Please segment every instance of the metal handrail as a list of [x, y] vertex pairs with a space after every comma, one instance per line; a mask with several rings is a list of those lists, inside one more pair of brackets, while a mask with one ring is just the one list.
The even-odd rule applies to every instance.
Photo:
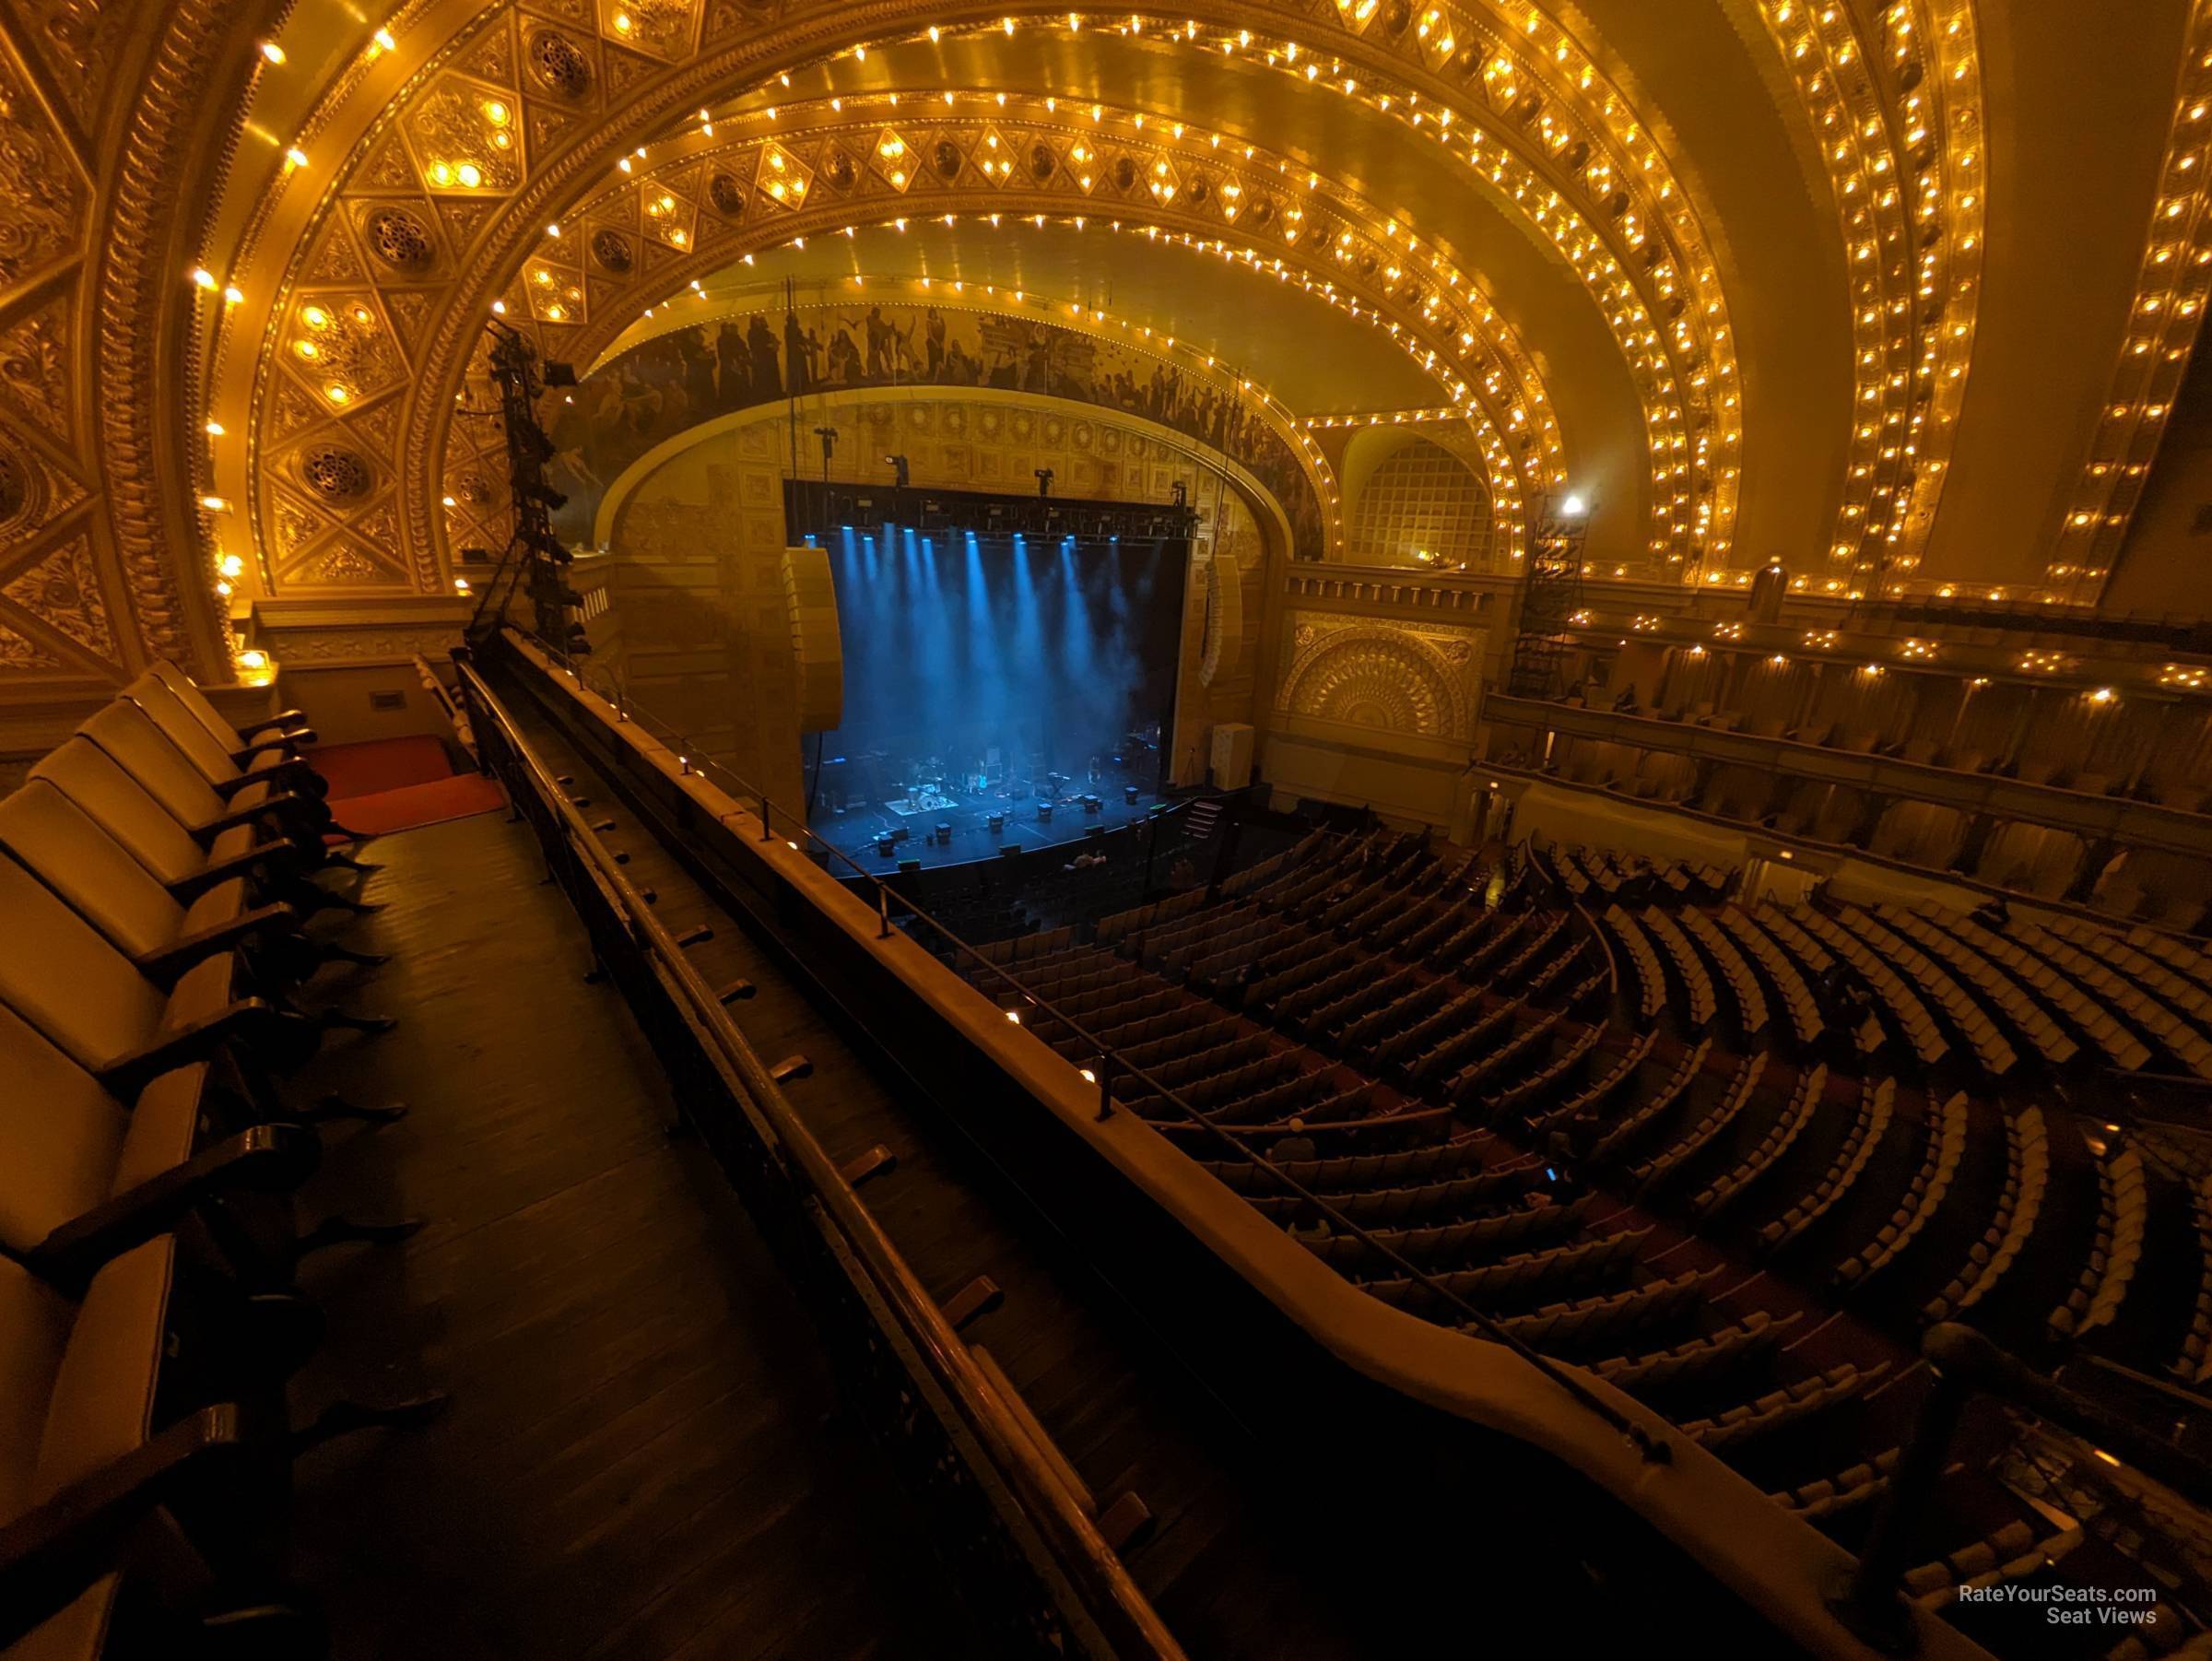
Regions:
[[689, 1004], [689, 1023], [713, 1044], [717, 1056], [790, 1154], [808, 1189], [832, 1219], [904, 1334], [961, 1409], [963, 1417], [1065, 1572], [1085, 1587], [1088, 1613], [1112, 1631], [1118, 1655], [1158, 1661], [1182, 1661], [1184, 1653], [1058, 1474], [1004, 1406], [936, 1302], [789, 1102], [677, 942], [648, 906], [472, 666], [460, 662], [457, 671], [472, 700], [497, 724], [501, 741], [529, 774], [533, 791], [557, 814], [571, 842], [583, 851], [601, 887], [618, 901], [626, 926]]
[[[1096, 1054], [1100, 1119], [1112, 1113], [1112, 1085], [1117, 1077], [1135, 1078], [1174, 1107], [1191, 1125], [1206, 1130], [1243, 1160], [1325, 1217], [1333, 1227], [1359, 1240], [1370, 1251], [1459, 1314], [1488, 1340], [1507, 1348], [1564, 1392], [1574, 1402], [1625, 1437], [1649, 1464], [1671, 1463], [1673, 1450], [1665, 1439], [1593, 1391], [1588, 1385], [1349, 1218], [1345, 1213], [1142, 1068], [1126, 1060], [1082, 1024], [1026, 986], [910, 900], [899, 896], [899, 909], [929, 925], [955, 949], [1008, 985], [1018, 997], [1067, 1028]], [[798, 831], [874, 886], [884, 933], [889, 933], [892, 891], [881, 878], [811, 831], [798, 817], [785, 810], [786, 819]], [[734, 771], [708, 760], [691, 760], [688, 743], [680, 764], [704, 777], [710, 769], [723, 772], [740, 787], [734, 798], [759, 804], [764, 839], [772, 835], [772, 803], [765, 792], [746, 783]], [[591, 689], [566, 654], [530, 634], [530, 645], [559, 664], [582, 691]], [[638, 713], [635, 706], [605, 700], [625, 722]], [[521, 637], [525, 632], [511, 624], [509, 632]]]

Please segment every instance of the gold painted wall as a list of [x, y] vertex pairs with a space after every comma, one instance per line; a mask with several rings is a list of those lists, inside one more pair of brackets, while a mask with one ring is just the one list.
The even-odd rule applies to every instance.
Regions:
[[1285, 613], [1271, 722], [1261, 754], [1260, 773], [1280, 798], [1304, 795], [1373, 807], [1387, 818], [1463, 830], [1466, 802], [1465, 772], [1474, 755], [1488, 630], [1293, 609]]

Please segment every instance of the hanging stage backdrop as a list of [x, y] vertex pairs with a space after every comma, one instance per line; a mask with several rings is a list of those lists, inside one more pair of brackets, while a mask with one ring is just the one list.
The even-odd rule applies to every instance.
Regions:
[[570, 501], [555, 516], [557, 529], [571, 546], [588, 546], [604, 492], [624, 469], [658, 444], [717, 415], [818, 392], [917, 384], [1004, 388], [1083, 402], [1156, 421], [1242, 465], [1275, 496], [1290, 522], [1297, 557], [1320, 558], [1323, 524], [1310, 478], [1285, 441], [1243, 399], [1152, 355], [1042, 320], [931, 304], [855, 302], [761, 311], [677, 329], [638, 344], [592, 372], [555, 411], [549, 430], [557, 452], [547, 474]]

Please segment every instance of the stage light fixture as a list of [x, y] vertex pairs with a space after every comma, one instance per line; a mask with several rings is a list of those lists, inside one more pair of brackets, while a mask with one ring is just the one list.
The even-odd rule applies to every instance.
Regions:
[[578, 384], [577, 377], [571, 362], [547, 359], [542, 361], [543, 383], [547, 388], [572, 387]]
[[532, 500], [541, 503], [549, 510], [557, 512], [566, 505], [568, 499], [565, 494], [541, 483], [531, 483], [524, 486], [524, 493]]

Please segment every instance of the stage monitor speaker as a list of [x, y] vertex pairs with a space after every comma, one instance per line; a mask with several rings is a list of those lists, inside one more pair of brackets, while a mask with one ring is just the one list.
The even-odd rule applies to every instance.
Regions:
[[919, 874], [922, 869], [922, 861], [918, 858], [908, 858], [899, 861], [898, 869], [900, 874]]
[[1087, 838], [1103, 838], [1106, 833], [1106, 827], [1102, 824], [1087, 827], [1086, 831]]
[[1022, 852], [1021, 845], [1018, 842], [1002, 842], [999, 847], [999, 854], [1003, 857], [1011, 857], [1018, 855]]
[[1253, 766], [1254, 729], [1250, 724], [1222, 722], [1212, 728], [1212, 782], [1218, 789], [1241, 790], [1250, 786]]

